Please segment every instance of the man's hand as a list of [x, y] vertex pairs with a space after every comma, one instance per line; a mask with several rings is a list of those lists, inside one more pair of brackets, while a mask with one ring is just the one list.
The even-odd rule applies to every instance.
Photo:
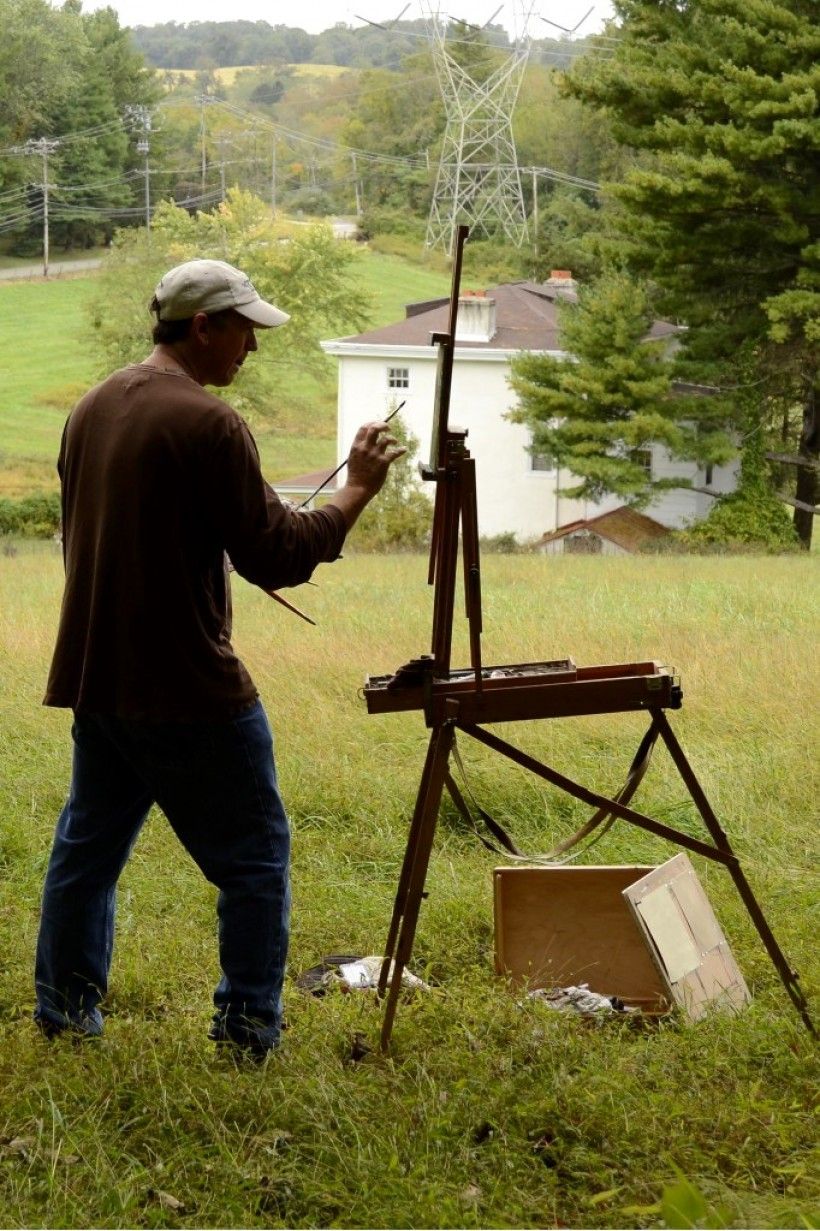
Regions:
[[400, 444], [396, 438], [388, 434], [387, 425], [383, 420], [363, 425], [356, 434], [348, 458], [347, 482], [329, 502], [341, 510], [350, 529], [367, 504], [381, 489], [391, 464], [406, 453], [406, 448]]
[[400, 445], [397, 439], [387, 433], [387, 424], [383, 421], [365, 424], [358, 431], [354, 439], [348, 459], [348, 470], [347, 485], [361, 488], [368, 492], [368, 499], [372, 498], [382, 487], [391, 464], [406, 452], [406, 448]]

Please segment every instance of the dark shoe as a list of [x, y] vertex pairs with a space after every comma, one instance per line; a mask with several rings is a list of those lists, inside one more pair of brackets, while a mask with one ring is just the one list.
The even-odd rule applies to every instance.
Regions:
[[217, 1013], [213, 1019], [208, 1034], [209, 1040], [221, 1046], [226, 1046], [255, 1059], [263, 1059], [278, 1047], [280, 1040], [280, 1026], [264, 1022], [258, 1019], [249, 1018], [231, 1019]]
[[60, 1020], [55, 1017], [48, 1016], [38, 1009], [34, 1014], [34, 1020], [35, 1024], [44, 1037], [50, 1040], [66, 1035], [79, 1040], [100, 1038], [104, 1030], [101, 1016], [96, 1012], [92, 1015], [88, 1015], [76, 1020], [66, 1017]]

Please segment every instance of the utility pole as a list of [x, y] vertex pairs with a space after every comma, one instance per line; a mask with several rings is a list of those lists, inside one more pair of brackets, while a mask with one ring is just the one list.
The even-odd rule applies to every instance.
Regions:
[[145, 220], [146, 230], [150, 232], [151, 222], [150, 170], [149, 163], [150, 144], [147, 135], [137, 143], [137, 151], [144, 154]]
[[358, 176], [356, 154], [352, 152], [351, 156], [354, 181], [355, 199], [356, 218], [360, 218], [362, 213], [362, 198]]
[[28, 141], [23, 148], [24, 152], [41, 156], [43, 165], [42, 179], [43, 201], [43, 277], [48, 279], [49, 267], [49, 195], [48, 158], [60, 145], [60, 140], [43, 137], [36, 140]]
[[224, 204], [226, 197], [225, 154], [228, 147], [233, 144], [232, 139], [225, 135], [217, 137], [216, 142], [219, 152], [220, 184], [221, 200]]
[[201, 197], [205, 198], [206, 192], [207, 168], [208, 164], [207, 155], [207, 128], [205, 116], [206, 107], [218, 100], [203, 92], [195, 98], [200, 107], [200, 125], [199, 129], [200, 149]]
[[201, 155], [201, 194], [204, 199], [206, 186], [206, 169], [207, 165], [206, 148], [206, 138], [205, 107], [207, 99], [204, 94], [199, 96], [200, 112], [200, 133]]
[[126, 114], [139, 127], [139, 135], [136, 147], [138, 153], [144, 155], [144, 186], [145, 220], [146, 231], [150, 232], [151, 220], [150, 167], [149, 163], [150, 143], [149, 137], [152, 129], [152, 120], [150, 108], [143, 105], [135, 105], [126, 107]]
[[271, 153], [271, 207], [272, 213], [276, 214], [277, 200], [277, 141], [275, 135], [272, 140]]
[[538, 189], [536, 169], [533, 165], [531, 169], [532, 177], [533, 221], [533, 245], [534, 255], [537, 257], [539, 253], [538, 238]]

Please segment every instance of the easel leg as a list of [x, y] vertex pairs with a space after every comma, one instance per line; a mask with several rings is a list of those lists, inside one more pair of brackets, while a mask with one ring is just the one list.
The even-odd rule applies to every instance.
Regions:
[[410, 877], [417, 848], [419, 831], [424, 812], [431, 772], [437, 746], [438, 730], [434, 730], [429, 742], [408, 836], [407, 843], [397, 889], [392, 916], [384, 951], [385, 959], [382, 966], [378, 987], [378, 993], [380, 997], [384, 995], [387, 987], [390, 963], [394, 956], [399, 929], [404, 914]]
[[730, 843], [708, 801], [663, 711], [653, 711], [654, 720], [674, 762], [717, 848], [733, 857], [725, 864], [752, 921], [788, 994], [809, 1031], [814, 1035], [816, 1031], [809, 1015], [807, 1003], [798, 982], [799, 975], [791, 968], [777, 942], [731, 847]]
[[[411, 954], [447, 768], [454, 737], [453, 724], [447, 723], [433, 730], [418, 794], [393, 912], [379, 984], [379, 995], [384, 994], [389, 976], [390, 982], [381, 1033], [381, 1050], [387, 1051], [401, 987], [401, 976]], [[391, 959], [393, 963], [392, 977], [390, 973]]]

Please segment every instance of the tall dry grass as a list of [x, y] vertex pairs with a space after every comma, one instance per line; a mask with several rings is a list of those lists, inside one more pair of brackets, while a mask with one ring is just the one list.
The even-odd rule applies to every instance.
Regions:
[[[364, 995], [308, 999], [289, 986], [284, 1050], [263, 1069], [246, 1070], [215, 1060], [203, 1037], [216, 970], [213, 892], [179, 850], [160, 815], [152, 816], [121, 882], [118, 938], [105, 1040], [97, 1048], [45, 1044], [31, 1027], [31, 969], [40, 884], [69, 769], [68, 715], [39, 707], [59, 605], [61, 561], [50, 545], [23, 545], [16, 556], [0, 556], [0, 1149], [0, 1223], [9, 1226], [669, 1226], [663, 1188], [683, 1172], [704, 1196], [706, 1225], [774, 1227], [813, 1225], [811, 1101], [817, 1058], [723, 870], [695, 861], [755, 997], [745, 1014], [691, 1025], [671, 1020], [650, 1031], [588, 1026], [528, 1006], [492, 973], [491, 870], [495, 862], [446, 810], [439, 826], [413, 962], [435, 989], [400, 1006], [391, 1058], [350, 1059], [353, 1035], [375, 1044], [380, 1010]], [[672, 721], [741, 859], [780, 942], [812, 993], [817, 989], [817, 565], [810, 558], [559, 560], [494, 556], [484, 560], [485, 659], [494, 663], [572, 656], [581, 664], [655, 657], [681, 672], [686, 702]], [[421, 558], [387, 559], [350, 555], [295, 597], [319, 622], [312, 630], [240, 581], [235, 588], [235, 641], [273, 718], [280, 774], [295, 831], [293, 972], [331, 951], [374, 952], [382, 947], [427, 737], [420, 714], [368, 717], [357, 694], [366, 673], [386, 672], [428, 648], [431, 603]], [[507, 727], [502, 733], [592, 787], [619, 786], [644, 726], [640, 716], [612, 716]], [[466, 744], [463, 750], [474, 794], [531, 849], [543, 849], [581, 819], [585, 811], [502, 760]], [[637, 805], [699, 834], [700, 825], [669, 762], [658, 752]], [[618, 824], [589, 858], [599, 862], [655, 862], [674, 853], [665, 843]], [[467, 661], [466, 630], [458, 611], [455, 662]]]

